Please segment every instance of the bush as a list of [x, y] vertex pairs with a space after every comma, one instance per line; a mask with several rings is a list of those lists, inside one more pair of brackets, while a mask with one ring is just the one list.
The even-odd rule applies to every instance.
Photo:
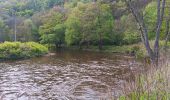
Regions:
[[136, 58], [140, 59], [146, 56], [145, 54], [144, 56], [145, 53], [143, 49], [145, 49], [141, 47], [143, 46], [139, 45], [135, 45], [130, 48], [130, 52], [136, 56]]
[[134, 32], [130, 33], [132, 32], [127, 32], [123, 33], [125, 34], [124, 38], [123, 41], [124, 39], [124, 44], [132, 44], [139, 43], [141, 40], [140, 35], [138, 33]]
[[18, 42], [3, 42], [5, 43], [1, 43], [0, 46], [0, 57], [1, 61], [3, 58], [3, 60], [8, 59], [16, 59], [29, 58], [39, 56], [41, 56], [47, 53], [48, 51], [48, 49], [44, 46], [40, 44], [33, 42], [28, 42], [24, 43]]

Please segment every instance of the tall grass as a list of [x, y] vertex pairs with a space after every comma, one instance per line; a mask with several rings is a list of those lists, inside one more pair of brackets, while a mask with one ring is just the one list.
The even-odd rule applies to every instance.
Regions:
[[160, 63], [159, 68], [156, 68], [152, 66], [148, 67], [150, 68], [144, 72], [137, 75], [132, 72], [131, 73], [133, 77], [134, 75], [134, 79], [128, 80], [130, 81], [125, 84], [124, 83], [123, 94], [123, 95], [119, 97], [119, 100], [170, 100], [170, 83], [169, 85], [170, 79], [170, 67], [168, 63], [168, 59], [167, 58], [163, 58], [163, 60], [160, 60]]

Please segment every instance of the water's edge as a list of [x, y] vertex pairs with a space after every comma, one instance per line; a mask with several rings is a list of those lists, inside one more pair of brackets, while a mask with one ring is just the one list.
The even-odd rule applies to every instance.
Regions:
[[42, 57], [16, 61], [6, 61], [0, 64], [0, 94], [2, 98], [6, 100], [13, 99], [25, 100], [29, 99], [34, 100], [45, 99], [50, 100], [48, 99], [69, 100], [91, 100], [108, 99], [112, 97], [118, 96], [121, 92], [122, 85], [131, 77], [130, 71], [136, 71], [142, 70], [141, 64], [132, 57], [118, 54], [86, 51], [76, 51], [68, 50], [66, 51], [62, 50]]

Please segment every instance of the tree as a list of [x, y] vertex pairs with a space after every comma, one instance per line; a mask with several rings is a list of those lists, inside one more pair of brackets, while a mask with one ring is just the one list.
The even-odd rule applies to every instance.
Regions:
[[96, 21], [96, 26], [95, 26], [97, 31], [98, 37], [98, 41], [99, 49], [102, 49], [103, 42], [105, 42], [110, 43], [108, 42], [113, 41], [112, 39], [113, 35], [112, 32], [113, 34], [112, 28], [113, 30], [113, 22], [114, 24], [113, 18], [111, 12], [110, 6], [108, 4], [104, 4], [98, 3], [97, 5], [98, 9], [96, 15], [97, 16]]
[[87, 45], [87, 47], [91, 44], [97, 44], [99, 45], [99, 49], [103, 49], [102, 48], [103, 43], [107, 42], [108, 43], [113, 43], [113, 30], [112, 32], [113, 26], [113, 22], [114, 24], [113, 18], [111, 12], [110, 6], [107, 4], [101, 4], [100, 2], [96, 3], [93, 2], [89, 3], [83, 3], [79, 2], [75, 8], [73, 8], [73, 9], [69, 15], [67, 20], [66, 23], [66, 42], [68, 45], [72, 45], [76, 44], [80, 46], [80, 47], [85, 44]]
[[146, 49], [151, 60], [153, 64], [157, 66], [158, 65], [159, 53], [159, 45], [160, 33], [163, 19], [165, 6], [165, 0], [162, 0], [162, 2], [161, 4], [161, 0], [157, 0], [157, 18], [155, 38], [154, 49], [151, 48], [148, 37], [148, 31], [145, 21], [144, 23], [143, 12], [140, 10], [135, 6], [134, 7], [134, 2], [130, 0], [125, 0], [125, 2], [127, 6], [131, 12], [134, 17], [136, 21], [139, 26], [139, 31], [140, 29], [142, 39]]
[[44, 21], [42, 26], [40, 26], [39, 31], [39, 32], [41, 36], [41, 43], [51, 44], [55, 44], [56, 47], [61, 47], [61, 44], [65, 43], [64, 42], [65, 24], [64, 26], [63, 22], [65, 21], [65, 17], [64, 13], [58, 11], [56, 12], [55, 10], [51, 10], [49, 14], [46, 16], [45, 17]]
[[[65, 38], [65, 42], [66, 40], [67, 45], [79, 45], [80, 42], [82, 38], [81, 33], [82, 29], [81, 31], [82, 27], [81, 29], [81, 24], [80, 20], [81, 12], [78, 8], [78, 7], [74, 8], [73, 9], [70, 14], [69, 14], [67, 19], [65, 23], [66, 27]], [[85, 9], [85, 7], [81, 8], [84, 9]]]
[[31, 19], [22, 19], [24, 20], [20, 22], [17, 26], [18, 33], [17, 31], [18, 35], [18, 41], [25, 41], [23, 42], [30, 41], [36, 41], [37, 39], [37, 37], [36, 37], [38, 34], [37, 30], [36, 32], [37, 28]]

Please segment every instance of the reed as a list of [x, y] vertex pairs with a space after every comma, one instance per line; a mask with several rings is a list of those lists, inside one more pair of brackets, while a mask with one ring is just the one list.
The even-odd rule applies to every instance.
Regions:
[[134, 79], [130, 79], [124, 86], [122, 92], [123, 90], [123, 95], [118, 98], [118, 100], [170, 100], [170, 84], [169, 86], [170, 78], [170, 65], [168, 64], [168, 60], [167, 58], [163, 58], [163, 60], [160, 60], [160, 64], [158, 68], [156, 68], [152, 66], [149, 67], [149, 69], [137, 75], [132, 72], [131, 73], [133, 77], [134, 75]]

